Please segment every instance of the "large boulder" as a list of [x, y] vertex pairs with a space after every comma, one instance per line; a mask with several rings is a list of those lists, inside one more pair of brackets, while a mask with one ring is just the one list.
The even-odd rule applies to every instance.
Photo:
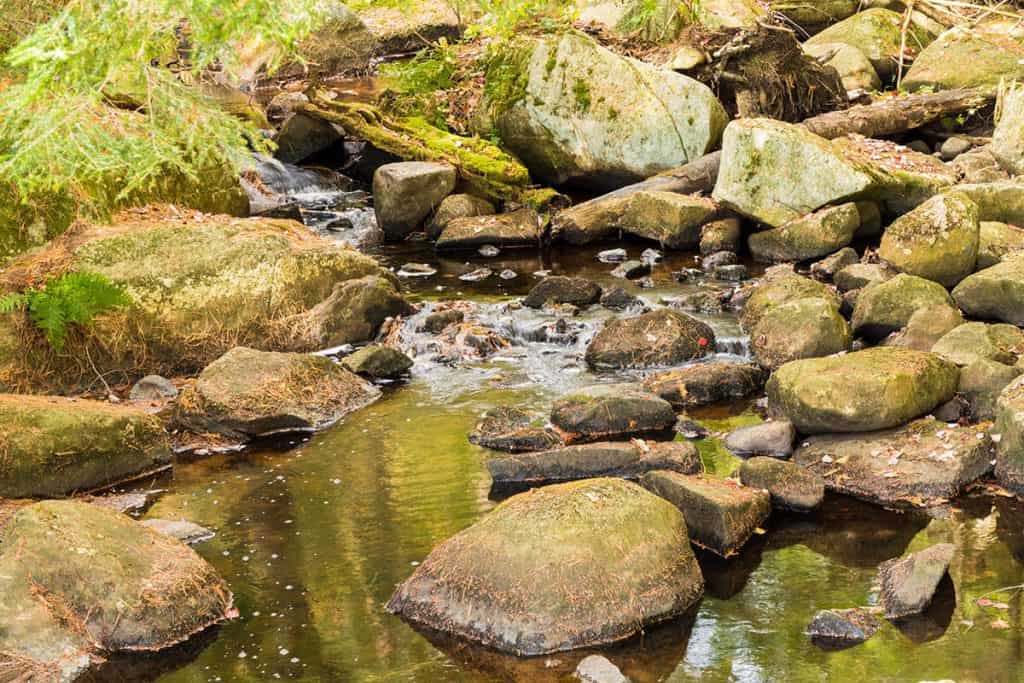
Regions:
[[872, 431], [896, 426], [927, 412], [951, 399], [957, 387], [958, 371], [955, 365], [934, 354], [907, 349], [877, 347], [838, 356], [792, 361], [775, 371], [767, 384], [770, 408], [790, 419], [801, 434]]
[[170, 377], [197, 372], [236, 345], [280, 351], [314, 351], [336, 345], [369, 341], [387, 317], [407, 312], [408, 305], [397, 292], [397, 279], [374, 260], [342, 245], [316, 236], [300, 224], [285, 220], [233, 219], [221, 216], [176, 217], [127, 220], [106, 226], [80, 224], [39, 252], [21, 257], [0, 276], [0, 291], [35, 286], [65, 270], [95, 272], [123, 288], [132, 301], [130, 306], [111, 309], [96, 316], [91, 325], [74, 331], [68, 346], [77, 352], [57, 354], [15, 316], [0, 316], [0, 386], [35, 392], [69, 393], [93, 385], [98, 372], [109, 382], [129, 383], [149, 373]]
[[804, 261], [828, 255], [850, 244], [861, 223], [860, 213], [855, 203], [850, 202], [839, 206], [826, 208], [788, 221], [777, 228], [751, 234], [748, 239], [748, 246], [756, 261], [771, 263], [793, 261]]
[[922, 201], [955, 181], [954, 174], [935, 158], [914, 152], [887, 142], [854, 136], [829, 141], [798, 125], [767, 119], [751, 118], [734, 120], [728, 125], [723, 136], [722, 159], [713, 195], [716, 200], [754, 219], [775, 227], [830, 204], [837, 204], [856, 199]]
[[842, 43], [860, 50], [870, 61], [878, 75], [884, 80], [896, 74], [901, 48], [913, 53], [923, 49], [934, 39], [934, 35], [911, 24], [907, 33], [903, 36], [904, 17], [899, 13], [883, 8], [872, 8], [858, 13], [827, 28], [808, 40], [806, 44], [810, 46], [832, 43]]
[[829, 434], [809, 437], [794, 453], [793, 462], [809, 469], [823, 478], [828, 489], [884, 506], [923, 506], [954, 497], [991, 469], [991, 442], [984, 426], [951, 426], [933, 419], [923, 418], [900, 427], [864, 434]]
[[1024, 252], [1024, 228], [997, 221], [981, 221], [979, 225], [979, 244], [976, 268], [980, 270], [990, 267], [1002, 261], [1005, 257]]
[[933, 306], [944, 306], [955, 308], [953, 301], [946, 289], [935, 282], [911, 275], [901, 274], [891, 279], [869, 285], [858, 295], [851, 322], [854, 333], [872, 339], [879, 339], [906, 326], [913, 314], [921, 309]]
[[718, 209], [715, 203], [707, 198], [679, 194], [674, 192], [642, 191], [631, 196], [621, 218], [621, 228], [627, 233], [643, 238], [654, 240], [669, 249], [695, 249], [701, 241], [701, 226], [713, 218]]
[[1001, 20], [974, 25], [956, 26], [943, 33], [918, 55], [902, 82], [904, 88], [911, 91], [926, 87], [941, 89], [979, 87], [995, 89], [1000, 81], [1024, 80], [1024, 42], [1019, 28], [1013, 20]]
[[523, 40], [502, 60], [493, 60], [487, 75], [488, 91], [492, 96], [487, 103], [493, 123], [505, 145], [518, 155], [537, 178], [556, 185], [572, 182], [607, 187], [628, 183], [695, 160], [715, 147], [729, 118], [710, 88], [691, 78], [613, 53], [580, 32], [568, 31], [551, 37]]
[[996, 424], [993, 431], [1000, 435], [997, 451], [995, 474], [1001, 485], [1019, 495], [1024, 495], [1024, 378], [1018, 378], [1003, 390], [996, 402]]
[[0, 551], [0, 647], [0, 670], [7, 680], [72, 681], [94, 663], [114, 655], [160, 650], [184, 641], [203, 630], [236, 615], [231, 592], [212, 566], [187, 546], [142, 525], [123, 514], [80, 502], [47, 500], [21, 509], [7, 522]]
[[879, 256], [903, 272], [937, 282], [946, 287], [952, 287], [974, 271], [979, 248], [979, 222], [977, 205], [961, 192], [947, 192], [930, 199], [892, 223], [884, 232], [878, 252]]
[[728, 361], [718, 361], [692, 364], [681, 368], [654, 374], [645, 379], [644, 388], [669, 402], [677, 408], [696, 407], [745, 398], [758, 392], [764, 386], [765, 374], [757, 365]]
[[613, 479], [594, 479], [536, 489], [504, 501], [480, 521], [435, 548], [408, 580], [398, 587], [386, 608], [413, 622], [519, 655], [536, 655], [613, 642], [631, 636], [648, 625], [677, 616], [693, 605], [703, 593], [703, 576], [689, 545], [687, 525], [682, 514], [673, 506], [632, 483]]
[[833, 301], [826, 298], [805, 298], [791, 301], [774, 307], [761, 317], [751, 331], [751, 349], [757, 362], [765, 369], [771, 370], [793, 360], [826, 356], [848, 350], [851, 342], [850, 328]]
[[136, 409], [97, 401], [5, 394], [0, 394], [0, 473], [0, 497], [12, 498], [58, 496], [77, 491], [85, 491], [120, 482], [138, 475], [157, 471], [170, 465], [171, 453], [167, 436], [159, 419]]
[[670, 404], [656, 396], [629, 385], [613, 385], [597, 385], [572, 392], [555, 401], [551, 413], [551, 422], [564, 436], [567, 441], [597, 441], [605, 439], [620, 439], [647, 434], [663, 433], [672, 428], [676, 421], [675, 412]]
[[713, 354], [715, 349], [715, 335], [710, 326], [682, 313], [667, 309], [660, 309], [639, 316], [609, 320], [588, 346], [585, 355], [586, 363], [593, 368], [621, 368], [671, 365]]
[[953, 298], [966, 315], [985, 320], [998, 320], [1020, 326], [1024, 324], [1024, 255], [1014, 255], [995, 265], [975, 273], [962, 280], [952, 292]]
[[175, 406], [175, 422], [198, 433], [217, 433], [236, 439], [245, 440], [278, 432], [315, 430], [328, 426], [350, 413], [371, 403], [380, 396], [380, 390], [326, 357], [308, 354], [264, 352], [238, 346], [204, 369], [195, 382], [184, 391]]
[[882, 345], [895, 346], [925, 351], [936, 351], [935, 346], [942, 338], [958, 327], [964, 324], [964, 320], [959, 310], [944, 303], [936, 305], [930, 305], [920, 308], [912, 314], [904, 327], [897, 332], [882, 340]]
[[427, 218], [455, 188], [457, 176], [456, 169], [449, 164], [430, 162], [399, 162], [382, 165], [374, 173], [372, 187], [374, 199], [374, 208], [378, 225], [387, 240], [397, 241], [420, 229]]
[[979, 221], [997, 221], [1019, 226], [1024, 226], [1024, 184], [1014, 181], [1004, 181], [966, 184], [957, 185], [953, 191], [965, 194], [979, 207]]

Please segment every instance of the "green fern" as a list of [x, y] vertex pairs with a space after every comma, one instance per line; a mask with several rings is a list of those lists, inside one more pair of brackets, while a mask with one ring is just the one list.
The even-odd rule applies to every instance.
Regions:
[[122, 289], [100, 274], [87, 272], [70, 272], [50, 280], [41, 288], [0, 297], [0, 314], [7, 314], [25, 310], [33, 323], [46, 337], [48, 341], [58, 352], [62, 351], [71, 326], [88, 327], [96, 315], [111, 308], [131, 304], [131, 299]]

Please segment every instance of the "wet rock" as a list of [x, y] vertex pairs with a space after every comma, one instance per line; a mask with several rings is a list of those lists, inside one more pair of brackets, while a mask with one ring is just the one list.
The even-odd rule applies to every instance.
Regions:
[[1002, 166], [1014, 175], [1024, 175], [1024, 88], [1018, 87], [1011, 87], [1004, 92], [1001, 104], [1001, 114], [994, 131], [990, 148], [992, 154]]
[[[815, 135], [801, 126], [765, 119], [748, 118], [731, 121], [723, 137], [722, 161], [713, 195], [715, 200], [745, 215], [771, 226], [776, 227], [828, 205], [868, 197], [874, 200], [898, 199], [910, 202], [921, 201], [954, 182], [953, 174], [938, 159], [914, 153], [890, 143], [853, 136], [830, 141]], [[805, 169], [814, 169], [815, 173], [806, 173]]]
[[192, 522], [181, 520], [170, 520], [151, 518], [141, 522], [142, 525], [151, 529], [164, 536], [170, 537], [187, 545], [195, 545], [210, 539], [215, 535], [213, 531]]
[[756, 260], [768, 263], [804, 261], [830, 254], [850, 244], [860, 225], [860, 214], [855, 203], [849, 203], [827, 208], [787, 221], [777, 228], [751, 234], [748, 239], [748, 247]]
[[961, 369], [958, 391], [968, 402], [971, 415], [977, 420], [991, 420], [997, 418], [996, 403], [1002, 391], [1022, 373], [1022, 368], [1015, 366], [1010, 366], [993, 360], [978, 359]]
[[604, 439], [614, 440], [647, 434], [657, 434], [671, 429], [677, 420], [672, 405], [655, 395], [641, 390], [631, 385], [596, 385], [573, 392], [562, 397], [552, 406], [551, 423], [570, 441], [596, 441]]
[[490, 458], [486, 464], [495, 486], [515, 484], [547, 484], [562, 481], [599, 477], [610, 477], [634, 479], [650, 471], [665, 470], [688, 474], [703, 473], [703, 465], [695, 445], [684, 441], [663, 443], [631, 441], [620, 442], [590, 443], [541, 452]]
[[764, 316], [774, 308], [792, 301], [810, 298], [818, 298], [833, 302], [838, 306], [839, 300], [835, 293], [822, 283], [794, 274], [790, 274], [764, 280], [756, 287], [743, 308], [740, 320], [745, 329], [752, 330]]
[[550, 276], [545, 278], [535, 286], [523, 300], [523, 305], [532, 308], [541, 308], [546, 304], [571, 304], [577, 306], [585, 306], [598, 302], [602, 293], [602, 288], [597, 284], [589, 280], [582, 278], [559, 276]]
[[789, 301], [774, 307], [763, 315], [751, 331], [751, 348], [755, 358], [762, 367], [771, 370], [793, 360], [825, 356], [849, 350], [851, 342], [850, 328], [833, 300], [821, 298], [805, 298]]
[[837, 356], [793, 361], [775, 371], [766, 386], [771, 409], [791, 420], [799, 433], [808, 434], [828, 432], [863, 432], [894, 427], [929, 411], [952, 398], [958, 381], [958, 371], [955, 365], [934, 354], [907, 349], [877, 347]]
[[729, 282], [739, 282], [748, 278], [748, 269], [743, 264], [735, 264], [731, 265], [724, 265], [716, 266], [713, 272], [714, 279]]
[[835, 253], [823, 259], [812, 264], [810, 270], [811, 274], [823, 280], [832, 280], [835, 275], [841, 270], [847, 267], [858, 263], [859, 257], [856, 251], [852, 248], [848, 247], [844, 247]]
[[703, 225], [701, 231], [699, 250], [701, 255], [707, 255], [717, 252], [738, 252], [740, 248], [742, 239], [742, 233], [740, 221], [736, 218], [726, 218]]
[[642, 289], [652, 289], [656, 286], [654, 280], [650, 277], [643, 277], [634, 281], [634, 285]]
[[524, 410], [509, 406], [503, 406], [488, 410], [484, 417], [468, 435], [468, 439], [471, 443], [490, 449], [512, 453], [542, 451], [549, 450], [561, 444], [557, 434], [545, 426], [545, 421]]
[[716, 215], [717, 207], [711, 199], [660, 191], [644, 191], [633, 194], [622, 217], [621, 226], [624, 231], [638, 237], [654, 240], [669, 249], [695, 249], [701, 240], [701, 226]]
[[1024, 255], [1014, 255], [995, 265], [975, 273], [962, 280], [953, 291], [953, 297], [957, 304], [968, 316], [985, 320], [998, 320], [1020, 326], [1024, 324]]
[[895, 75], [902, 45], [923, 47], [929, 44], [936, 36], [911, 24], [909, 32], [903, 44], [902, 28], [904, 23], [902, 15], [891, 10], [878, 7], [864, 10], [827, 28], [805, 42], [808, 47], [831, 43], [843, 43], [859, 50], [867, 57], [880, 78], [889, 79]]
[[442, 350], [435, 359], [439, 362], [448, 362], [453, 363], [465, 360], [475, 360], [487, 358], [499, 351], [507, 348], [512, 345], [506, 338], [491, 328], [473, 321], [464, 321], [458, 324], [447, 326], [438, 339]]
[[539, 244], [541, 235], [540, 229], [541, 221], [534, 209], [524, 208], [509, 213], [460, 218], [455, 218], [449, 221], [437, 240], [436, 245], [437, 249], [468, 249], [486, 245], [492, 245], [498, 247], [516, 247], [535, 246]]
[[724, 311], [726, 302], [723, 296], [726, 292], [703, 290], [672, 297], [663, 297], [660, 302], [672, 308], [687, 312], [695, 312], [711, 314], [719, 314]]
[[330, 123], [300, 112], [288, 117], [274, 138], [277, 147], [274, 156], [283, 163], [298, 164], [337, 143], [343, 139], [343, 132]]
[[731, 480], [714, 479], [707, 476], [685, 475], [674, 472], [651, 472], [641, 477], [641, 485], [645, 488], [675, 505], [682, 511], [687, 521], [691, 542], [724, 557], [734, 555], [767, 519], [770, 512], [770, 497], [765, 491], [744, 487]]
[[[397, 589], [386, 608], [406, 619], [524, 657], [613, 642], [632, 635], [645, 626], [683, 613], [703, 595], [703, 581], [697, 561], [689, 548], [686, 522], [677, 509], [632, 483], [611, 479], [595, 479], [540, 488], [514, 497], [501, 504], [480, 521], [435, 548], [408, 580]], [[577, 606], [568, 613], [558, 607], [569, 603]]]
[[685, 282], [696, 281], [702, 279], [705, 274], [703, 270], [695, 268], [684, 268], [672, 274], [678, 282]]
[[302, 339], [301, 348], [315, 350], [368, 341], [374, 338], [387, 319], [411, 312], [411, 307], [401, 295], [390, 278], [368, 276], [336, 284], [328, 297], [307, 312], [283, 321], [290, 328]]
[[592, 368], [613, 368], [646, 367], [677, 364], [685, 361], [697, 359], [713, 353], [715, 348], [715, 337], [712, 328], [706, 324], [682, 313], [666, 309], [660, 309], [634, 317], [610, 319], [588, 345], [585, 355], [586, 362]]
[[939, 149], [939, 154], [941, 159], [948, 162], [969, 151], [973, 145], [971, 141], [961, 137], [953, 136], [944, 141]]
[[969, 25], [957, 26], [943, 33], [917, 56], [903, 80], [903, 87], [910, 91], [928, 87], [939, 89], [981, 87], [995, 89], [1003, 79], [1007, 82], [1024, 79], [1024, 49], [1018, 39], [1012, 38], [1015, 30], [1013, 20], [1001, 19]]
[[167, 436], [159, 419], [140, 410], [103, 402], [52, 397], [0, 394], [0, 488], [0, 497], [13, 498], [57, 496], [76, 491], [87, 491], [126, 480], [141, 474], [158, 471], [170, 465], [171, 453]]
[[858, 298], [851, 321], [854, 334], [873, 340], [879, 340], [907, 325], [914, 312], [923, 308], [945, 305], [950, 308], [955, 308], [953, 301], [946, 289], [938, 283], [912, 275], [900, 274], [893, 278], [879, 283], [874, 283], [864, 288]]
[[597, 258], [601, 263], [620, 263], [626, 261], [628, 257], [628, 254], [626, 250], [621, 248], [616, 248], [602, 251], [598, 253]]
[[834, 276], [834, 283], [840, 291], [845, 292], [863, 288], [873, 283], [886, 281], [895, 277], [898, 273], [890, 265], [877, 263], [855, 263], [840, 269]]
[[134, 384], [129, 394], [129, 400], [133, 402], [148, 401], [157, 401], [176, 398], [178, 394], [178, 389], [167, 379], [158, 375], [147, 375]]
[[397, 272], [398, 277], [429, 277], [436, 274], [437, 270], [428, 264], [422, 263], [405, 263]]
[[420, 330], [434, 334], [439, 334], [447, 327], [453, 324], [462, 322], [465, 316], [463, 311], [456, 309], [447, 309], [449, 310], [437, 311], [431, 313], [426, 316]]
[[602, 306], [614, 310], [624, 310], [632, 308], [639, 308], [644, 306], [643, 301], [619, 286], [603, 291], [599, 302]]
[[503, 269], [499, 274], [499, 278], [506, 280], [510, 280], [515, 279], [519, 276], [516, 272], [510, 269]]
[[721, 251], [702, 257], [701, 262], [701, 267], [704, 273], [710, 273], [719, 267], [737, 264], [739, 260], [737, 255], [733, 252]]
[[1009, 490], [1019, 495], [1024, 494], [1024, 378], [1018, 378], [1003, 390], [996, 401], [996, 423], [993, 432], [1000, 435], [997, 450], [995, 473], [1000, 484]]
[[807, 634], [814, 640], [821, 641], [827, 645], [852, 645], [864, 642], [872, 637], [878, 629], [880, 625], [875, 617], [868, 610], [861, 608], [823, 610], [817, 612], [807, 628]]
[[308, 354], [264, 352], [237, 346], [206, 368], [192, 385], [185, 389], [175, 407], [175, 423], [198, 433], [214, 433], [241, 440], [284, 431], [321, 429], [376, 400], [380, 395], [380, 390], [327, 358]]
[[486, 199], [469, 194], [450, 194], [442, 200], [425, 228], [428, 238], [435, 240], [440, 236], [450, 221], [460, 218], [467, 218], [479, 216], [491, 215], [496, 213], [496, 208], [493, 203]]
[[764, 385], [765, 373], [755, 365], [729, 361], [715, 361], [704, 363], [698, 363], [652, 375], [644, 381], [645, 389], [660, 396], [677, 408], [688, 408], [741, 399], [757, 393]]
[[648, 275], [651, 271], [651, 265], [645, 262], [637, 260], [630, 260], [620, 264], [610, 273], [615, 277], [626, 279], [636, 279]]
[[380, 166], [374, 174], [373, 185], [374, 207], [378, 225], [387, 240], [394, 241], [404, 239], [407, 235], [420, 229], [426, 219], [455, 188], [456, 178], [456, 169], [448, 164], [428, 162], [401, 162]]
[[740, 482], [745, 486], [768, 491], [773, 506], [780, 508], [801, 512], [813, 510], [822, 504], [825, 493], [824, 481], [819, 475], [791, 462], [781, 461], [773, 457], [754, 457], [743, 462], [739, 471]]
[[905, 557], [887, 561], [879, 567], [879, 580], [881, 587], [879, 597], [880, 605], [884, 608], [886, 617], [890, 619], [898, 619], [924, 612], [931, 602], [941, 580], [946, 575], [955, 552], [955, 546], [949, 543], [941, 543]]
[[943, 304], [924, 307], [914, 312], [903, 329], [882, 341], [884, 345], [927, 351], [934, 351], [935, 344], [944, 336], [952, 330], [964, 324], [963, 318], [958, 309]]
[[496, 256], [500, 254], [501, 250], [497, 247], [493, 245], [489, 244], [485, 244], [477, 249], [477, 253], [481, 256], [487, 258], [491, 258]]
[[629, 679], [610, 661], [601, 655], [590, 655], [579, 663], [574, 672], [574, 677], [584, 683], [629, 683]]
[[823, 63], [836, 69], [841, 79], [843, 86], [847, 91], [862, 90], [869, 92], [880, 90], [882, 85], [879, 76], [871, 62], [858, 47], [838, 42], [811, 43], [804, 44], [804, 51]]
[[930, 199], [892, 223], [883, 234], [878, 253], [880, 257], [905, 273], [937, 282], [946, 287], [952, 287], [974, 271], [979, 247], [979, 222], [977, 205], [962, 193], [947, 192]]
[[341, 365], [351, 372], [372, 379], [396, 379], [406, 374], [413, 365], [413, 360], [400, 350], [390, 346], [373, 345], [363, 348], [342, 359]]
[[793, 453], [793, 444], [796, 434], [793, 424], [787, 420], [776, 420], [740, 427], [728, 433], [723, 440], [723, 445], [731, 452], [742, 457], [755, 456], [769, 456], [775, 458], [787, 458]]
[[864, 434], [824, 435], [810, 437], [799, 446], [793, 457], [793, 462], [821, 475], [828, 489], [884, 506], [922, 506], [955, 497], [968, 485], [991, 470], [991, 442], [983, 426], [966, 427], [950, 425], [928, 418], [914, 421], [901, 427]]
[[1024, 252], [1024, 229], [1006, 223], [991, 221], [981, 221], [979, 231], [979, 246], [976, 269], [981, 270], [997, 264], [1006, 257]]
[[686, 76], [614, 54], [580, 32], [570, 31], [542, 39], [524, 39], [506, 60], [494, 60], [487, 75], [489, 83], [505, 77], [511, 68], [522, 75], [522, 86], [509, 101], [495, 102], [493, 123], [505, 144], [526, 164], [533, 176], [553, 185], [590, 182], [594, 187], [622, 185], [695, 160], [716, 146], [729, 116], [708, 87]]
[[470, 282], [479, 282], [490, 278], [494, 273], [490, 268], [482, 267], [470, 271], [459, 276], [459, 281]]
[[956, 327], [938, 340], [932, 348], [933, 352], [963, 367], [981, 359], [990, 360], [1012, 366], [1017, 360], [1018, 354], [1024, 350], [1024, 331], [1014, 325], [1002, 324], [989, 324], [977, 322], [969, 322]]
[[704, 426], [697, 422], [681, 416], [677, 421], [674, 428], [675, 432], [684, 438], [690, 440], [697, 440], [709, 437], [709, 432]]
[[22, 508], [8, 521], [0, 551], [0, 590], [5, 597], [0, 603], [0, 670], [27, 673], [31, 680], [74, 680], [90, 666], [91, 660], [134, 651], [155, 651], [183, 642], [198, 632], [236, 616], [231, 592], [212, 566], [185, 545], [165, 537], [122, 514], [73, 501], [47, 501]]

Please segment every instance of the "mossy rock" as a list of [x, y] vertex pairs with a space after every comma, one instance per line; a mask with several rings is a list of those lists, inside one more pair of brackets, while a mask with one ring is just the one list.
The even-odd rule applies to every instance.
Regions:
[[809, 41], [803, 45], [806, 53], [818, 59], [826, 58], [825, 64], [834, 68], [839, 73], [843, 86], [847, 91], [860, 90], [869, 92], [881, 90], [882, 83], [872, 63], [859, 48], [842, 42], [825, 42], [813, 43]]
[[1024, 229], [1007, 223], [992, 221], [981, 221], [979, 225], [979, 245], [976, 269], [981, 270], [992, 266], [1002, 261], [1004, 257], [1024, 252]]
[[705, 323], [679, 312], [666, 309], [659, 309], [639, 316], [609, 320], [588, 345], [585, 355], [586, 362], [592, 368], [614, 368], [647, 367], [671, 365], [704, 357], [715, 352], [715, 336], [711, 327]]
[[819, 475], [796, 464], [771, 457], [756, 457], [743, 461], [739, 471], [740, 482], [745, 486], [756, 489], [766, 490], [771, 498], [772, 505], [779, 508], [803, 512], [812, 510], [820, 505], [824, 499], [825, 490], [824, 481]]
[[1001, 166], [1014, 175], [1024, 174], [1024, 87], [1019, 86], [1008, 89], [1003, 96], [1000, 109], [1001, 113], [995, 129], [989, 149]]
[[879, 568], [879, 602], [889, 620], [897, 620], [923, 613], [931, 603], [942, 580], [947, 574], [957, 548], [951, 543], [940, 543], [903, 558], [894, 558], [883, 563]]
[[435, 548], [408, 580], [398, 587], [386, 608], [410, 621], [517, 655], [536, 655], [610, 643], [631, 636], [650, 624], [677, 616], [691, 607], [703, 594], [703, 577], [689, 545], [686, 523], [682, 514], [673, 506], [632, 483], [614, 479], [596, 479], [550, 486], [515, 496], [502, 503], [480, 521]]
[[930, 199], [892, 223], [884, 232], [878, 252], [879, 256], [903, 272], [937, 282], [946, 287], [952, 287], [974, 271], [979, 249], [979, 236], [980, 230], [977, 205], [964, 194], [956, 192], [947, 192]]
[[751, 331], [751, 345], [754, 356], [761, 367], [771, 370], [793, 360], [826, 356], [848, 350], [851, 342], [851, 335], [849, 326], [832, 300], [823, 298], [806, 298], [789, 301], [774, 307], [763, 315]]
[[855, 203], [850, 202], [836, 207], [828, 207], [804, 216], [788, 221], [777, 228], [754, 233], [748, 237], [748, 246], [756, 261], [769, 263], [805, 261], [830, 254], [850, 244], [861, 223], [860, 214]]
[[891, 428], [926, 413], [952, 398], [957, 386], [959, 373], [956, 365], [932, 353], [887, 347], [877, 347], [838, 356], [793, 361], [776, 370], [768, 381], [766, 389], [772, 411], [789, 419], [801, 433], [808, 434], [827, 432], [860, 432]]
[[840, 269], [833, 278], [834, 283], [840, 291], [845, 292], [860, 289], [877, 282], [883, 282], [893, 278], [899, 273], [888, 264], [878, 263], [855, 263]]
[[587, 306], [598, 302], [602, 293], [602, 287], [594, 282], [584, 278], [561, 276], [548, 276], [534, 286], [523, 300], [523, 305], [532, 308], [541, 308], [547, 304], [570, 304], [574, 306]]
[[922, 307], [912, 314], [907, 323], [901, 330], [882, 341], [886, 345], [925, 351], [933, 351], [937, 342], [952, 331], [965, 322], [959, 310], [944, 304]]
[[765, 315], [777, 306], [800, 299], [817, 298], [832, 302], [838, 308], [840, 300], [827, 285], [795, 274], [767, 280], [758, 285], [745, 304], [741, 316], [741, 323], [746, 330], [752, 330]]
[[806, 44], [810, 46], [831, 43], [843, 43], [859, 50], [868, 58], [880, 78], [887, 79], [896, 74], [901, 47], [905, 48], [912, 55], [924, 49], [935, 39], [934, 35], [911, 24], [904, 41], [902, 34], [904, 20], [901, 14], [885, 8], [871, 8], [853, 15], [827, 28], [808, 40]]
[[348, 414], [371, 403], [380, 396], [380, 390], [326, 357], [307, 354], [265, 352], [237, 346], [202, 371], [195, 383], [184, 390], [175, 405], [175, 423], [198, 433], [211, 432], [242, 440], [280, 432], [317, 430], [332, 424]]
[[547, 420], [520, 408], [509, 406], [499, 406], [486, 412], [481, 420], [468, 435], [469, 442], [485, 448], [512, 453], [544, 451], [555, 448], [561, 444], [561, 440], [554, 430], [546, 425]]
[[965, 194], [979, 207], [979, 221], [998, 221], [1017, 226], [1024, 226], [1024, 184], [1010, 181], [999, 182], [968, 184], [957, 185], [952, 191]]
[[44, 249], [14, 261], [0, 277], [0, 290], [22, 290], [69, 270], [99, 273], [124, 289], [133, 304], [101, 313], [90, 327], [74, 330], [63, 353], [56, 353], [20, 315], [0, 316], [0, 386], [20, 391], [66, 393], [92, 386], [98, 372], [110, 382], [129, 383], [149, 373], [172, 377], [197, 372], [236, 345], [278, 351], [314, 351], [333, 345], [369, 341], [386, 317], [409, 311], [397, 291], [397, 279], [368, 256], [313, 235], [300, 224], [285, 220], [237, 219], [207, 215], [202, 221], [156, 217], [138, 221], [128, 217], [110, 226], [78, 224]]
[[629, 234], [656, 241], [668, 249], [694, 249], [699, 245], [701, 237], [701, 226], [713, 218], [718, 209], [714, 202], [706, 198], [659, 191], [642, 191], [632, 195], [621, 219], [621, 228]]
[[496, 214], [496, 207], [492, 202], [484, 198], [469, 194], [460, 193], [450, 195], [444, 198], [426, 226], [426, 231], [428, 238], [436, 240], [444, 230], [448, 223], [454, 219]]
[[371, 345], [358, 350], [343, 359], [342, 366], [355, 374], [374, 379], [396, 379], [406, 374], [412, 367], [414, 363], [405, 353], [391, 346]]
[[772, 11], [780, 13], [804, 29], [813, 33], [823, 28], [837, 23], [854, 15], [866, 6], [870, 6], [875, 3], [870, 2], [866, 3], [862, 0], [817, 0], [810, 2], [803, 0], [770, 0], [769, 5]]
[[969, 316], [985, 320], [997, 320], [1020, 326], [1024, 324], [1024, 255], [1015, 255], [995, 265], [975, 273], [962, 280], [953, 291], [953, 297], [960, 308]]
[[669, 402], [676, 408], [696, 407], [745, 398], [760, 391], [767, 376], [759, 367], [753, 364], [723, 361], [697, 363], [652, 375], [644, 380], [644, 388]]
[[997, 417], [996, 403], [1002, 391], [1018, 377], [1024, 369], [984, 358], [979, 358], [961, 369], [958, 393], [967, 400], [971, 417], [978, 420], [993, 420]]
[[553, 404], [550, 420], [566, 441], [596, 441], [610, 439], [626, 439], [636, 436], [665, 434], [676, 422], [675, 412], [670, 404], [657, 396], [630, 385], [612, 384], [595, 386], [575, 391], [561, 397]]
[[163, 536], [120, 513], [77, 501], [44, 501], [19, 510], [7, 523], [0, 551], [0, 590], [5, 597], [0, 603], [0, 670], [26, 676], [25, 680], [73, 680], [94, 662], [119, 653], [160, 650], [184, 641], [199, 632], [236, 615], [230, 590], [212, 566], [184, 544]]
[[911, 275], [901, 274], [891, 279], [869, 285], [858, 296], [852, 318], [852, 326], [855, 334], [877, 340], [906, 326], [913, 314], [919, 309], [932, 306], [943, 305], [955, 308], [953, 301], [946, 289], [938, 283]]
[[975, 26], [956, 26], [938, 36], [929, 46], [918, 55], [902, 82], [903, 87], [909, 91], [927, 87], [941, 89], [980, 87], [994, 90], [1003, 81], [1024, 80], [1024, 40], [1012, 20], [1000, 20]]
[[158, 471], [170, 465], [171, 453], [167, 435], [159, 419], [136, 409], [97, 401], [5, 394], [0, 394], [0, 496], [12, 498], [58, 496], [77, 491], [85, 491], [124, 481], [138, 475]]
[[997, 448], [995, 473], [998, 480], [1004, 487], [1018, 495], [1024, 495], [1024, 378], [1018, 378], [1003, 390], [996, 401], [996, 423], [993, 431], [1001, 435]]
[[541, 242], [544, 222], [534, 209], [523, 208], [512, 212], [496, 215], [484, 215], [471, 217], [455, 218], [449, 221], [437, 240], [436, 249], [443, 250], [474, 249], [484, 245], [491, 245], [504, 248], [527, 247], [538, 247]]
[[1018, 355], [1024, 351], [1024, 331], [1014, 325], [1004, 324], [988, 324], [980, 322], [969, 322], [957, 326], [939, 339], [931, 349], [935, 353], [960, 366], [965, 366], [981, 359], [990, 360], [1009, 365], [1016, 363]]

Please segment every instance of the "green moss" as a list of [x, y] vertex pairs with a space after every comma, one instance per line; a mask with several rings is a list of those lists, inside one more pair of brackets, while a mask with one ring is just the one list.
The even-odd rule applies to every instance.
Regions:
[[584, 112], [589, 110], [591, 103], [591, 98], [589, 89], [587, 83], [582, 79], [577, 79], [573, 86], [573, 94], [577, 108]]

